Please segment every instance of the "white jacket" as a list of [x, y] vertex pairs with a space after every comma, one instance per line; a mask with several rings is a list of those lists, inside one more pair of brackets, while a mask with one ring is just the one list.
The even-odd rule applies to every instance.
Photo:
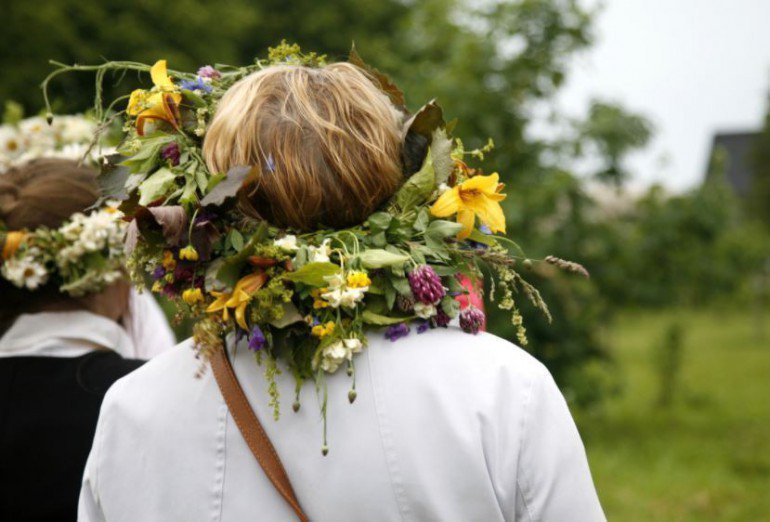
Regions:
[[[348, 403], [349, 380], [343, 369], [328, 378], [328, 457], [321, 454], [322, 426], [317, 395], [311, 382], [301, 390], [301, 411], [293, 413], [294, 381], [287, 371], [278, 377], [282, 412], [280, 421], [273, 421], [263, 372], [246, 349], [239, 348], [233, 358], [236, 373], [286, 468], [303, 509], [313, 522], [378, 521], [555, 521], [588, 522], [605, 520], [593, 486], [584, 449], [566, 404], [547, 370], [528, 354], [504, 340], [488, 334], [469, 336], [452, 327], [390, 342], [372, 332], [368, 348], [356, 360], [358, 398], [352, 405]], [[117, 382], [105, 398], [81, 493], [80, 522], [182, 522], [289, 521], [297, 518], [273, 487], [246, 446], [226, 407], [210, 370], [201, 378], [194, 378], [199, 362], [186, 342]]]

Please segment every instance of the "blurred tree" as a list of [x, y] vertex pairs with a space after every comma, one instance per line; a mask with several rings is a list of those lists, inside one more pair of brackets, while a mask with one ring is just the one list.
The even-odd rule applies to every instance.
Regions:
[[[247, 63], [283, 38], [334, 57], [345, 57], [353, 40], [363, 58], [392, 76], [407, 94], [412, 110], [434, 97], [447, 109], [447, 119], [460, 118], [456, 134], [466, 137], [469, 148], [483, 145], [489, 136], [501, 145], [486, 162], [487, 170], [497, 170], [510, 186], [507, 208], [511, 235], [531, 246], [533, 254], [555, 251], [567, 257], [581, 254], [583, 198], [574, 176], [544, 164], [542, 156], [552, 145], [527, 133], [534, 102], [549, 100], [563, 83], [571, 56], [592, 44], [592, 12], [583, 8], [578, 0], [336, 0], [332, 2], [265, 0], [174, 1], [144, 0], [128, 3], [115, 0], [39, 0], [35, 2], [14, 1], [4, 12], [5, 29], [0, 35], [0, 61], [11, 74], [0, 76], [0, 99], [18, 99], [29, 112], [38, 110], [43, 102], [37, 86], [49, 71], [48, 58], [67, 63], [95, 63], [105, 59], [135, 60], [150, 63], [163, 56], [173, 68], [190, 70], [207, 63]], [[569, 392], [578, 382], [584, 362], [599, 358], [603, 352], [594, 325], [605, 309], [590, 281], [573, 287], [557, 276], [552, 285], [544, 278], [544, 292], [566, 302], [554, 305], [556, 329], [533, 326], [530, 335], [534, 353], [547, 363], [569, 395], [587, 398], [590, 394]], [[60, 76], [52, 86], [62, 112], [82, 110], [92, 102], [94, 77], [86, 74]], [[557, 192], [565, 187], [572, 191], [572, 220], [555, 219], [553, 202], [564, 198]], [[124, 94], [140, 80], [135, 77], [116, 78], [107, 87], [106, 97]], [[506, 323], [497, 320], [491, 330], [507, 334]], [[548, 222], [564, 228], [548, 235]]]
[[599, 180], [611, 182], [618, 188], [625, 182], [629, 174], [623, 163], [628, 154], [646, 146], [653, 134], [653, 126], [649, 120], [643, 116], [629, 112], [620, 105], [597, 100], [592, 100], [587, 120], [577, 123], [578, 136], [575, 142], [578, 147], [577, 154], [585, 154], [585, 148], [600, 158], [601, 166], [596, 175]]

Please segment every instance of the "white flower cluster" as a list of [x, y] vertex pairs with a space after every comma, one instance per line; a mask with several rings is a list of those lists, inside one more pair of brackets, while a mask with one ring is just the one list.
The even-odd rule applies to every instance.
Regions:
[[353, 355], [361, 352], [363, 348], [363, 344], [361, 340], [356, 338], [349, 338], [336, 341], [323, 348], [321, 355], [320, 366], [323, 371], [330, 373], [334, 373], [343, 362], [352, 360]]
[[26, 288], [30, 290], [34, 290], [43, 285], [48, 281], [49, 275], [44, 263], [40, 262], [41, 254], [40, 250], [34, 247], [27, 250], [23, 256], [17, 257], [13, 257], [4, 262], [0, 268], [0, 272], [3, 277], [19, 288]]
[[57, 266], [65, 269], [68, 265], [75, 264], [87, 253], [104, 251], [107, 255], [111, 257], [121, 252], [126, 228], [125, 222], [121, 219], [123, 215], [113, 207], [108, 207], [87, 215], [82, 213], [73, 214], [68, 222], [59, 229], [68, 245], [56, 253]]
[[[65, 115], [55, 117], [51, 125], [46, 122], [45, 118], [37, 116], [24, 119], [15, 124], [0, 125], [0, 173], [31, 160], [44, 157], [78, 160], [82, 159], [88, 151], [89, 145], [94, 136], [97, 126], [95, 122], [81, 115]], [[107, 152], [95, 149], [90, 152], [90, 160], [96, 161]]]
[[34, 290], [45, 284], [55, 275], [60, 283], [60, 290], [73, 296], [80, 296], [90, 292], [99, 291], [123, 277], [123, 246], [127, 225], [122, 219], [122, 213], [109, 206], [90, 214], [76, 213], [57, 230], [40, 229], [29, 234], [25, 240], [25, 245], [3, 263], [0, 272], [3, 277], [19, 288]]
[[328, 283], [327, 291], [321, 294], [322, 298], [327, 301], [332, 308], [339, 308], [340, 306], [348, 308], [354, 308], [358, 303], [364, 299], [365, 293], [369, 290], [369, 286], [353, 287], [347, 285], [344, 277], [341, 273], [325, 278]]

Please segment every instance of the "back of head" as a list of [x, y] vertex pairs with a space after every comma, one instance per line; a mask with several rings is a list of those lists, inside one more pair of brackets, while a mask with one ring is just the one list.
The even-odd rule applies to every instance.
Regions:
[[97, 173], [92, 169], [68, 160], [54, 159], [40, 159], [12, 169], [0, 177], [0, 218], [10, 230], [34, 229], [41, 226], [55, 228], [59, 226], [74, 213], [82, 211], [96, 202], [99, 195], [99, 190], [96, 180]]
[[215, 173], [224, 173], [236, 166], [255, 167], [258, 177], [256, 187], [241, 201], [244, 212], [264, 219], [277, 226], [308, 230], [325, 226], [344, 228], [361, 222], [394, 193], [402, 181], [400, 115], [388, 99], [358, 67], [347, 63], [336, 63], [321, 68], [287, 65], [272, 66], [245, 78], [230, 88], [221, 100], [205, 139], [204, 152], [209, 169]]
[[[99, 196], [96, 171], [73, 161], [58, 159], [39, 159], [12, 169], [0, 176], [0, 222], [4, 223], [7, 229], [12, 231], [33, 230], [39, 227], [57, 228], [74, 213], [83, 211], [95, 203]], [[33, 291], [17, 287], [0, 277], [0, 293], [3, 297], [0, 307], [0, 334], [9, 328], [15, 319], [22, 313], [32, 313], [50, 308], [75, 309], [88, 307], [84, 301], [93, 297], [89, 296], [76, 300], [61, 293], [55, 284], [50, 283]]]

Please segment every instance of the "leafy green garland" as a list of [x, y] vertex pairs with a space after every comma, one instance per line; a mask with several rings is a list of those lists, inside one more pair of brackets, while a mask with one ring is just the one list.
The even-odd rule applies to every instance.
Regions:
[[[461, 307], [457, 298], [469, 293], [470, 283], [481, 281], [483, 266], [488, 265], [500, 308], [510, 311], [520, 344], [526, 345], [526, 333], [515, 298], [520, 292], [551, 319], [540, 293], [517, 272], [517, 262], [531, 263], [513, 241], [493, 233], [505, 231], [505, 220], [499, 203], [505, 196], [497, 174], [487, 175], [465, 163], [468, 156], [481, 161], [493, 145], [467, 152], [461, 140], [452, 138], [439, 106], [432, 101], [404, 121], [406, 134], [421, 137], [429, 146], [423, 162], [385, 206], [359, 225], [343, 230], [320, 230], [304, 233], [281, 230], [240, 213], [236, 196], [257, 182], [258, 172], [246, 165], [221, 174], [209, 172], [201, 154], [202, 140], [219, 100], [228, 88], [247, 75], [278, 63], [323, 68], [327, 58], [284, 43], [269, 50], [268, 57], [243, 68], [221, 65], [202, 67], [196, 74], [167, 70], [163, 59], [152, 66], [130, 62], [110, 62], [97, 66], [66, 66], [61, 64], [43, 83], [44, 90], [56, 75], [70, 71], [96, 71], [97, 91], [95, 111], [105, 126], [116, 117], [124, 116], [124, 140], [101, 178], [106, 197], [122, 201], [121, 210], [132, 219], [128, 235], [129, 269], [133, 279], [142, 285], [150, 273], [152, 290], [173, 299], [181, 315], [195, 318], [195, 348], [204, 361], [224, 346], [229, 335], [245, 340], [264, 370], [275, 418], [279, 417], [279, 398], [274, 376], [281, 372], [280, 359], [297, 381], [294, 409], [299, 409], [299, 392], [304, 381], [312, 380], [323, 389], [326, 375], [344, 367], [351, 378], [350, 403], [355, 400], [355, 355], [364, 349], [375, 328], [385, 328], [384, 335], [394, 341], [415, 329], [419, 332], [446, 326], [457, 317], [464, 331], [477, 334], [484, 321], [483, 311], [473, 306]], [[101, 86], [107, 72], [150, 71], [154, 86], [103, 105]], [[397, 107], [406, 109], [403, 94], [386, 76], [365, 64], [353, 49], [349, 61], [365, 71]], [[552, 263], [577, 273], [583, 267], [550, 257]], [[324, 455], [328, 452], [325, 421], [326, 395], [324, 390], [321, 409], [324, 419]], [[125, 112], [114, 112], [121, 101], [129, 99]]]

